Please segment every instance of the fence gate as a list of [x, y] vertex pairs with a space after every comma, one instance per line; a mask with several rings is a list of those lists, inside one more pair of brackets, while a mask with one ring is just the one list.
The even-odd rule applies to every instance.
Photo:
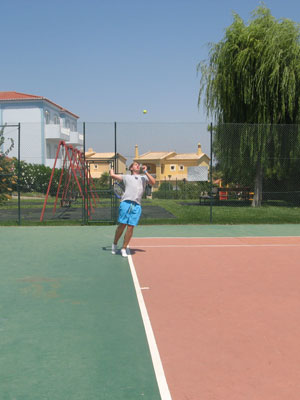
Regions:
[[[112, 182], [107, 172], [99, 179], [96, 179], [91, 182], [85, 182], [85, 197], [84, 212], [83, 212], [85, 224], [96, 223], [105, 223], [109, 224], [116, 223], [117, 218], [118, 200], [113, 193]], [[88, 177], [95, 176], [95, 170], [99, 169], [104, 171], [108, 171], [111, 167], [114, 168], [114, 160], [100, 159], [94, 160], [86, 160], [86, 166], [88, 170]]]

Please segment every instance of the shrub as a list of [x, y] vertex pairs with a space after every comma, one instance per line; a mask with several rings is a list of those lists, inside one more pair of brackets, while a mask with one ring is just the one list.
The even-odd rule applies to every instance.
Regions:
[[[21, 161], [20, 164], [20, 169], [19, 190], [24, 193], [35, 192], [46, 194], [48, 187], [52, 171], [52, 169], [43, 165], [39, 164], [32, 164]], [[61, 173], [61, 169], [55, 169], [51, 186], [50, 191], [50, 195], [56, 195], [57, 190], [60, 177]], [[15, 170], [17, 170], [18, 166], [17, 160], [14, 160]], [[64, 180], [66, 178], [67, 172], [66, 170], [64, 173]], [[14, 185], [12, 189], [17, 190], [17, 185]], [[64, 181], [62, 181], [62, 187]]]
[[3, 154], [4, 153], [0, 154], [0, 204], [4, 203], [8, 200], [11, 199], [11, 195], [13, 190], [13, 185], [17, 184], [16, 183], [16, 179], [13, 161], [9, 158], [3, 155]]
[[210, 184], [207, 182], [196, 182], [178, 181], [177, 187], [173, 187], [171, 183], [167, 182], [162, 182], [158, 190], [152, 193], [152, 198], [169, 199], [198, 199], [202, 191], [203, 192], [210, 192]]
[[10, 141], [10, 145], [8, 145], [5, 152], [0, 152], [0, 204], [5, 202], [11, 198], [11, 194], [13, 189], [12, 187], [15, 183], [16, 178], [13, 164], [12, 159], [8, 158], [7, 156], [14, 146], [14, 142], [13, 139], [4, 137], [4, 126], [0, 130], [0, 149], [2, 149], [5, 141]]

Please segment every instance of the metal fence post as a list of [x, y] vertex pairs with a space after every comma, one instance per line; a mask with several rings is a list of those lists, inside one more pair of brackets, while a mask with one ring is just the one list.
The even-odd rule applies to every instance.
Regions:
[[[118, 173], [118, 169], [117, 150], [117, 123], [115, 120], [114, 125], [114, 166], [114, 173], [116, 174]], [[111, 193], [113, 205], [114, 215], [114, 221], [116, 225], [117, 223], [117, 207], [118, 203], [115, 196], [114, 195], [112, 191]]]
[[21, 205], [20, 188], [21, 170], [20, 159], [21, 155], [20, 150], [20, 134], [21, 126], [19, 122], [18, 125], [18, 165], [18, 180], [17, 184], [18, 198], [18, 224], [20, 227], [21, 223]]
[[86, 140], [85, 136], [86, 132], [86, 125], [84, 121], [83, 124], [83, 158], [84, 162], [83, 181], [83, 193], [82, 212], [82, 224], [85, 225], [87, 224], [86, 205], [86, 175], [86, 160], [85, 156], [86, 148]]
[[114, 154], [115, 152], [114, 156], [114, 160], [115, 164], [114, 167], [114, 171], [117, 175], [118, 171], [117, 158], [117, 124], [118, 123], [114, 122]]
[[212, 176], [212, 159], [213, 155], [212, 142], [212, 122], [210, 125], [210, 223], [214, 222], [213, 221], [212, 210], [213, 204], [212, 191], [213, 187]]

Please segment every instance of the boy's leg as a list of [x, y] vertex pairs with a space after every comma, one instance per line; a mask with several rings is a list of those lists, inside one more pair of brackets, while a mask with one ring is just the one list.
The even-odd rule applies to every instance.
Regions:
[[117, 250], [117, 245], [118, 241], [120, 238], [126, 226], [125, 224], [119, 224], [117, 228], [115, 234], [114, 241], [112, 245], [112, 254], [116, 254]]
[[126, 249], [126, 247], [127, 247], [129, 243], [131, 238], [132, 238], [134, 226], [132, 225], [127, 225], [127, 229], [124, 237], [124, 240], [122, 248]]
[[116, 246], [126, 226], [126, 224], [119, 224], [116, 230], [114, 240], [113, 244], [114, 243]]
[[128, 249], [126, 249], [133, 234], [133, 232], [134, 226], [130, 225], [127, 225], [127, 229], [125, 234], [124, 239], [123, 245], [121, 249], [121, 255], [124, 257], [128, 257], [127, 250]]

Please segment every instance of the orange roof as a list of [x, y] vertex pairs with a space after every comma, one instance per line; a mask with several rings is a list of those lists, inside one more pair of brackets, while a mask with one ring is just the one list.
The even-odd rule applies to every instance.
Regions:
[[149, 160], [164, 159], [168, 157], [169, 156], [177, 154], [174, 152], [155, 152], [149, 151], [139, 156], [134, 158], [134, 160]]
[[1, 92], [0, 90], [0, 101], [7, 101], [30, 100], [36, 100], [34, 99], [40, 100], [44, 100], [57, 107], [63, 112], [66, 112], [70, 114], [76, 118], [80, 117], [73, 113], [53, 102], [46, 98], [41, 96], [33, 95], [22, 93], [11, 91]]
[[[99, 153], [95, 152], [92, 148], [89, 148], [85, 155], [88, 160], [96, 159], [95, 160], [99, 159], [101, 160], [112, 159], [115, 157], [115, 153], [113, 152]], [[120, 158], [122, 158], [125, 162], [127, 159], [119, 153], [117, 153], [117, 157]]]
[[191, 159], [197, 160], [205, 156], [208, 158], [209, 158], [206, 154], [202, 153], [200, 155], [193, 153], [179, 153], [172, 157], [168, 158], [168, 160], [193, 160]]
[[134, 158], [134, 160], [140, 161], [153, 160], [158, 160], [158, 159], [167, 161], [184, 160], [198, 160], [205, 156], [209, 159], [209, 158], [206, 154], [202, 153], [199, 155], [195, 153], [181, 153], [177, 154], [176, 152], [151, 152], [151, 151]]

